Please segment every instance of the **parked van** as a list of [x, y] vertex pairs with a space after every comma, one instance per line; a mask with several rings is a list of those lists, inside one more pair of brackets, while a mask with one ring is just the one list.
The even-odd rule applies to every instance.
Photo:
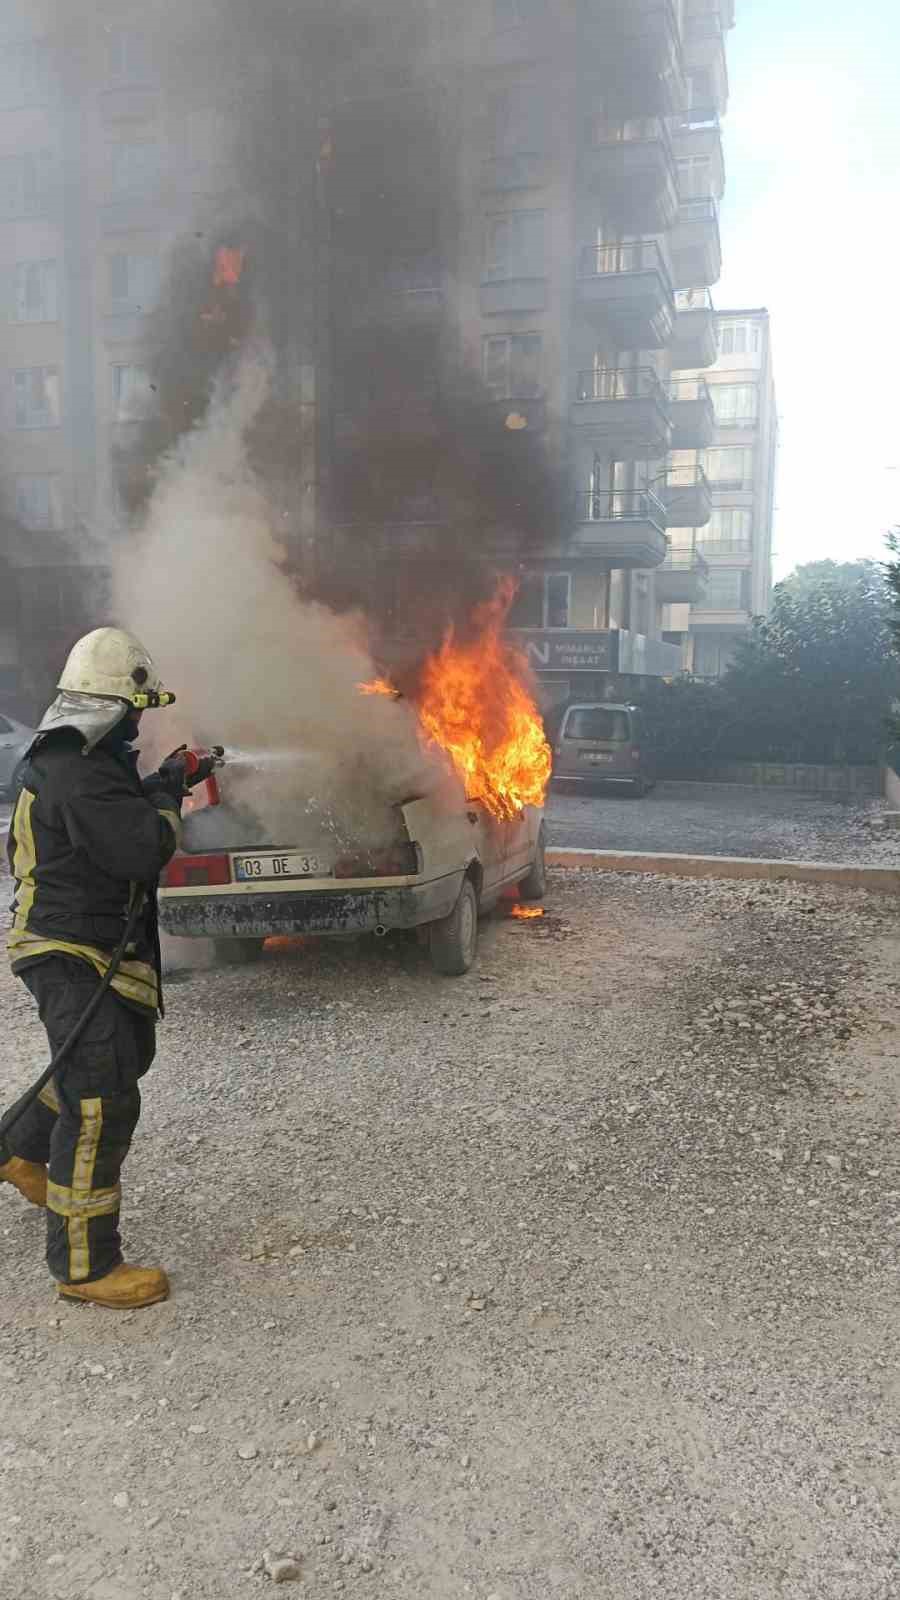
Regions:
[[595, 785], [612, 784], [625, 786], [634, 797], [641, 797], [656, 783], [655, 762], [647, 745], [643, 713], [634, 705], [595, 703], [570, 703], [562, 715], [554, 744], [553, 777], [560, 780]]

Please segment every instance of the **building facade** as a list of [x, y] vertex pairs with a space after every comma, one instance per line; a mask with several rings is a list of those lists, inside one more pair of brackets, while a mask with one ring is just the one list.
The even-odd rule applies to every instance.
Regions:
[[703, 565], [702, 587], [690, 601], [667, 606], [662, 619], [666, 639], [681, 646], [683, 669], [700, 678], [718, 678], [726, 668], [739, 641], [746, 636], [753, 617], [767, 613], [771, 589], [772, 540], [778, 429], [769, 315], [765, 308], [717, 312], [717, 358], [711, 366], [682, 380], [706, 389], [714, 418], [710, 444], [698, 458], [709, 483], [711, 512], [704, 526], [670, 531], [670, 560], [679, 552]]
[[[425, 554], [435, 582], [452, 581], [453, 549], [441, 500], [441, 410], [429, 409], [441, 361], [477, 375], [485, 454], [506, 431], [539, 450], [562, 487], [557, 511], [518, 568], [520, 589], [511, 620], [550, 700], [709, 666], [767, 595], [771, 481], [755, 484], [759, 432], [715, 413], [716, 395], [770, 382], [767, 324], [748, 312], [744, 324], [765, 330], [766, 372], [742, 350], [729, 380], [710, 291], [722, 270], [717, 211], [725, 183], [720, 120], [727, 106], [726, 38], [735, 18], [729, 0], [470, 0], [456, 9], [423, 2], [412, 83], [403, 81], [404, 30], [394, 29], [383, 62], [355, 62], [318, 86], [323, 134], [315, 215], [317, 294], [314, 336], [295, 355], [306, 411], [315, 417], [302, 525], [326, 565], [366, 500], [379, 531], [358, 554], [372, 589], [390, 590], [401, 618], [411, 558]], [[173, 243], [244, 207], [229, 160], [229, 107], [208, 90], [168, 92], [142, 15], [109, 3], [101, 26], [85, 31], [58, 6], [42, 20], [39, 0], [0, 0], [0, 282], [4, 289], [0, 477], [11, 534], [2, 542], [6, 603], [0, 616], [0, 693], [33, 702], [45, 692], [47, 667], [98, 607], [119, 515], [112, 466], [156, 404], [143, 364], [144, 339]], [[401, 484], [392, 488], [366, 464], [361, 490], [341, 497], [359, 465], [359, 447], [396, 427], [402, 415], [403, 451], [387, 440]]]

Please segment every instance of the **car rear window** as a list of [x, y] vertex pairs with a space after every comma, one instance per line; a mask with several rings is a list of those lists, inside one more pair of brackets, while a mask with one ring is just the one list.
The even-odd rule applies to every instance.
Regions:
[[564, 732], [564, 738], [589, 740], [626, 741], [630, 738], [629, 720], [626, 712], [602, 707], [575, 708], [569, 712]]

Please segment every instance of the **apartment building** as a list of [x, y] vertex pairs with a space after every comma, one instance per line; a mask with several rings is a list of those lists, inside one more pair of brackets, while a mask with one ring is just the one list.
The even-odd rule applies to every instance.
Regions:
[[772, 537], [778, 429], [769, 315], [765, 308], [722, 310], [716, 316], [717, 357], [711, 366], [682, 380], [704, 389], [714, 417], [709, 446], [697, 457], [709, 484], [710, 516], [702, 527], [670, 530], [670, 560], [693, 561], [703, 579], [691, 600], [665, 606], [662, 619], [665, 638], [681, 647], [683, 667], [697, 677], [716, 678], [725, 670], [740, 639], [746, 635], [753, 616], [767, 613], [771, 588]]
[[[454, 533], [441, 492], [443, 445], [433, 389], [448, 361], [480, 375], [478, 423], [488, 455], [510, 434], [541, 451], [563, 484], [559, 506], [522, 568], [513, 624], [550, 700], [578, 692], [619, 692], [646, 677], [695, 667], [693, 640], [714, 637], [717, 609], [698, 609], [708, 572], [744, 572], [744, 556], [720, 570], [703, 535], [741, 509], [705, 471], [721, 447], [709, 376], [720, 360], [711, 290], [721, 271], [718, 207], [725, 183], [720, 120], [727, 106], [726, 36], [734, 20], [731, 0], [471, 0], [453, 9], [424, 2], [408, 60], [408, 29], [385, 30], [380, 57], [348, 64], [317, 86], [322, 141], [316, 208], [293, 233], [317, 232], [315, 333], [296, 356], [306, 405], [317, 417], [302, 523], [315, 539], [320, 569], [351, 554], [365, 588], [392, 595], [399, 626], [424, 601], [409, 566], [424, 553], [433, 584], [454, 582]], [[10, 533], [0, 545], [5, 601], [0, 613], [0, 692], [33, 701], [45, 691], [48, 667], [97, 607], [118, 515], [113, 465], [158, 403], [143, 369], [143, 340], [173, 242], [245, 206], [229, 164], [228, 107], [199, 87], [194, 104], [164, 87], [145, 18], [134, 8], [104, 6], [103, 25], [84, 33], [61, 7], [42, 19], [39, 0], [0, 0], [0, 279], [7, 303], [1, 338], [0, 477]], [[380, 438], [393, 465], [371, 472], [371, 442]], [[748, 568], [763, 585], [763, 546], [753, 546]], [[373, 536], [352, 542], [362, 502]], [[360, 440], [370, 450], [359, 486]], [[498, 554], [485, 529], [485, 557]]]

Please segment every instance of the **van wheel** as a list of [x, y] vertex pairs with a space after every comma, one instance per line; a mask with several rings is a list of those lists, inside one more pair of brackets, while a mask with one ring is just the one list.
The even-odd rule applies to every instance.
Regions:
[[429, 941], [431, 962], [436, 971], [444, 975], [459, 976], [469, 971], [475, 958], [478, 928], [478, 897], [473, 883], [467, 878], [463, 882], [459, 897], [453, 910], [447, 917], [433, 923], [429, 926]]
[[525, 900], [539, 900], [544, 898], [547, 886], [545, 852], [547, 848], [543, 823], [539, 831], [535, 856], [527, 876], [521, 880], [518, 887], [520, 897]]
[[257, 962], [262, 956], [264, 941], [260, 938], [234, 938], [214, 941], [214, 954], [217, 964], [228, 965], [239, 965]]

